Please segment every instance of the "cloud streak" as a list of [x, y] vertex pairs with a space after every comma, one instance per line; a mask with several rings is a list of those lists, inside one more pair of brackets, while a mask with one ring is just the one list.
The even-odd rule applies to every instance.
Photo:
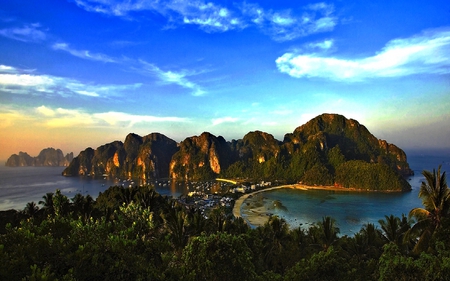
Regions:
[[417, 74], [445, 74], [450, 73], [450, 28], [438, 30], [430, 30], [411, 37], [392, 40], [388, 42], [382, 50], [373, 56], [357, 59], [350, 59], [322, 56], [315, 53], [286, 53], [275, 61], [279, 71], [296, 78], [310, 78], [315, 77], [339, 81], [346, 81], [353, 82], [362, 81], [373, 78], [388, 77], [400, 77]]
[[247, 19], [258, 27], [261, 31], [269, 36], [276, 41], [288, 41], [307, 36], [315, 33], [319, 33], [333, 30], [337, 23], [337, 19], [333, 14], [334, 10], [334, 6], [329, 4], [321, 3], [313, 5], [309, 5], [303, 8], [303, 13], [300, 15], [293, 14], [292, 10], [275, 11], [271, 10], [265, 10], [257, 4], [245, 3], [240, 6], [241, 12]]
[[195, 83], [189, 80], [187, 77], [192, 76], [199, 73], [190, 72], [185, 70], [179, 72], [171, 71], [164, 71], [155, 65], [144, 61], [140, 59], [141, 67], [137, 71], [145, 75], [149, 75], [158, 77], [163, 84], [174, 84], [192, 90], [192, 96], [201, 96], [207, 93], [202, 87]]
[[139, 123], [182, 123], [189, 122], [189, 120], [185, 118], [166, 116], [168, 117], [163, 117], [147, 115], [139, 115], [113, 111], [96, 113], [89, 113], [81, 109], [52, 108], [43, 105], [34, 109], [37, 118], [43, 120], [43, 124], [48, 127], [58, 128], [83, 126], [92, 127], [98, 127], [117, 128], [117, 126], [126, 127], [130, 128]]
[[73, 79], [48, 75], [29, 74], [22, 70], [9, 66], [2, 65], [0, 68], [0, 92], [15, 94], [45, 96], [59, 96], [63, 97], [82, 96], [86, 96], [100, 98], [104, 98], [121, 95], [125, 91], [134, 90], [142, 86], [140, 83], [123, 85], [113, 85], [109, 84], [99, 85], [94, 85], [83, 83], [77, 80]]
[[87, 11], [92, 12], [132, 19], [135, 14], [148, 11], [155, 12], [165, 17], [170, 27], [178, 25], [194, 25], [207, 33], [224, 32], [231, 30], [241, 30], [250, 27], [256, 27], [276, 41], [289, 41], [315, 33], [330, 31], [337, 25], [337, 18], [333, 15], [335, 6], [321, 2], [305, 6], [300, 14], [289, 10], [267, 10], [257, 4], [244, 2], [227, 7], [210, 1], [196, 0], [177, 0], [157, 1], [135, 0], [122, 1], [116, 0], [75, 0], [76, 4]]
[[14, 40], [25, 42], [40, 42], [46, 40], [47, 36], [45, 32], [39, 29], [41, 27], [39, 23], [34, 23], [32, 24], [25, 25], [22, 27], [17, 27], [2, 29], [0, 31], [0, 35]]
[[225, 123], [234, 123], [240, 120], [238, 119], [240, 118], [234, 117], [226, 116], [228, 117], [224, 117], [212, 119], [212, 123], [214, 127], [215, 126]]
[[[206, 92], [201, 86], [189, 80], [187, 77], [199, 74], [191, 71], [183, 70], [179, 72], [171, 71], [164, 71], [154, 64], [146, 62], [142, 60], [126, 59], [117, 59], [101, 53], [93, 53], [87, 50], [79, 50], [72, 48], [66, 43], [56, 43], [51, 47], [55, 50], [59, 50], [64, 51], [72, 55], [83, 59], [108, 63], [115, 63], [124, 65], [127, 67], [138, 64], [138, 67], [132, 67], [132, 69], [143, 75], [151, 74], [152, 76], [156, 77], [164, 84], [175, 84], [187, 89], [192, 90], [192, 96], [203, 96]], [[70, 83], [73, 87], [71, 88], [76, 88], [75, 92], [81, 95], [97, 97], [99, 94], [95, 89], [89, 90], [82, 90], [83, 87], [78, 86], [79, 83]]]
[[117, 61], [116, 60], [106, 55], [98, 53], [91, 53], [90, 51], [86, 50], [77, 50], [70, 47], [69, 44], [65, 43], [56, 43], [51, 46], [55, 50], [59, 50], [67, 52], [72, 55], [80, 58], [89, 60], [98, 61], [109, 63], [113, 63]]

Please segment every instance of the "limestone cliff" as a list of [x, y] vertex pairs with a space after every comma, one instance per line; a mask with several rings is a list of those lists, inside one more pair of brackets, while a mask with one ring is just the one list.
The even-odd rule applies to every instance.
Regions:
[[[221, 136], [217, 137], [207, 132], [187, 138], [178, 144], [163, 135], [156, 133], [143, 137], [130, 133], [123, 143], [118, 141], [103, 145], [95, 149], [87, 149], [74, 159], [69, 167], [64, 171], [63, 175], [101, 175], [105, 174], [121, 178], [142, 178], [146, 179], [168, 177], [176, 179], [193, 180], [211, 179], [219, 176], [237, 178], [280, 180], [291, 182], [303, 182], [313, 184], [355, 185], [351, 178], [344, 177], [346, 173], [356, 174], [360, 170], [364, 169], [364, 181], [379, 177], [383, 177], [368, 188], [380, 190], [407, 190], [411, 187], [401, 176], [411, 175], [412, 171], [409, 167], [405, 152], [394, 145], [375, 137], [359, 122], [337, 114], [321, 114], [285, 136], [283, 141], [276, 140], [273, 135], [259, 131], [249, 132], [242, 139], [227, 141]], [[350, 162], [347, 166], [341, 165]], [[365, 181], [364, 186], [369, 186]]]
[[170, 175], [172, 178], [191, 179], [195, 179], [210, 178], [221, 173], [221, 171], [227, 168], [233, 159], [231, 151], [229, 146], [223, 137], [218, 137], [206, 132], [199, 136], [195, 136], [187, 138], [179, 144], [180, 149], [172, 158], [170, 165]]
[[357, 121], [352, 119], [348, 119], [341, 115], [335, 114], [323, 114], [314, 118], [305, 124], [295, 129], [292, 134], [286, 134], [284, 142], [294, 143], [298, 147], [303, 146], [313, 138], [320, 136], [321, 139], [320, 144], [321, 149], [330, 149], [338, 145], [347, 161], [352, 160], [361, 160], [372, 163], [383, 163], [388, 165], [395, 169], [401, 174], [406, 176], [414, 174], [407, 162], [407, 158], [405, 152], [393, 144], [390, 144], [383, 140], [378, 139], [370, 133], [366, 127], [362, 125]]
[[46, 148], [41, 151], [37, 157], [31, 157], [28, 153], [24, 152], [19, 152], [19, 154], [14, 154], [10, 156], [5, 165], [11, 167], [36, 166], [36, 167], [43, 166], [51, 166], [55, 167], [60, 166], [68, 166], [73, 159], [73, 153], [69, 153], [65, 157], [63, 153], [60, 149]]
[[173, 154], [178, 150], [176, 142], [159, 133], [153, 133], [144, 137], [134, 134], [129, 134], [123, 143], [120, 141], [116, 141], [101, 146], [96, 149], [89, 148], [81, 152], [63, 172], [63, 175], [68, 176], [84, 175], [99, 176], [106, 175], [121, 178], [134, 178], [149, 179], [169, 177], [169, 164]]

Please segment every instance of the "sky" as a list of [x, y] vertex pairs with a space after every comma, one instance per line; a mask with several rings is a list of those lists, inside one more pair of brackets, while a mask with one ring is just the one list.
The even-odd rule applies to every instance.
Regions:
[[6, 160], [11, 154], [24, 151], [35, 157], [43, 148], [52, 147], [77, 155], [82, 150], [125, 138], [129, 132], [143, 136], [157, 131], [178, 142], [206, 131], [229, 140], [242, 138], [248, 132], [258, 130], [269, 133], [279, 140], [299, 126], [321, 113], [337, 113], [356, 120], [367, 127], [372, 134], [407, 151], [426, 149], [450, 150], [450, 1], [387, 1], [296, 1], [110, 0], [15, 0], [0, 2], [0, 159]]

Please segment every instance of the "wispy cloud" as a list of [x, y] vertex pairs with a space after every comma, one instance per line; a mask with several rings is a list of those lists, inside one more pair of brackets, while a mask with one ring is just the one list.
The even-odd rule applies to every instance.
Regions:
[[357, 59], [349, 59], [333, 57], [320, 56], [314, 53], [287, 53], [277, 59], [276, 63], [280, 72], [285, 73], [295, 78], [310, 77], [317, 77], [341, 81], [360, 81], [378, 77], [399, 77], [416, 74], [445, 74], [450, 73], [450, 28], [436, 30], [429, 30], [420, 34], [407, 38], [396, 39], [388, 42], [382, 50], [373, 56]]
[[139, 88], [142, 84], [138, 83], [134, 84], [119, 85], [107, 84], [100, 84], [94, 85], [80, 82], [80, 81], [73, 79], [48, 75], [30, 74], [26, 71], [9, 66], [2, 65], [0, 68], [0, 92], [5, 92], [15, 94], [46, 96], [53, 96], [70, 97], [76, 95], [105, 98], [108, 97], [121, 95], [121, 92], [132, 90]]
[[[61, 50], [79, 58], [83, 59], [103, 62], [120, 64], [137, 72], [144, 75], [150, 75], [157, 78], [164, 84], [175, 84], [188, 89], [192, 90], [192, 95], [197, 96], [203, 96], [206, 92], [201, 86], [189, 80], [188, 77], [199, 74], [200, 73], [186, 70], [176, 71], [164, 71], [154, 64], [146, 62], [142, 60], [138, 60], [127, 58], [116, 59], [104, 54], [98, 53], [93, 53], [87, 50], [79, 50], [72, 48], [66, 43], [56, 43], [51, 47], [56, 50]], [[99, 96], [98, 90], [90, 86], [91, 90], [86, 89], [85, 85], [78, 85], [80, 84], [75, 82], [69, 84], [70, 88], [75, 92], [81, 95], [90, 96], [94, 97]]]
[[55, 50], [59, 50], [67, 52], [72, 55], [80, 58], [89, 60], [105, 62], [112, 63], [116, 62], [116, 60], [104, 54], [98, 53], [93, 53], [87, 50], [79, 50], [71, 48], [68, 43], [56, 43], [51, 46]]
[[212, 123], [214, 127], [215, 126], [219, 125], [223, 123], [234, 123], [238, 121], [240, 119], [236, 117], [234, 117], [226, 116], [228, 117], [224, 117], [212, 119]]
[[333, 15], [335, 6], [321, 2], [305, 6], [300, 13], [289, 10], [267, 10], [257, 4], [244, 2], [238, 3], [231, 6], [225, 6], [211, 1], [195, 0], [178, 0], [156, 1], [134, 0], [121, 1], [117, 0], [74, 0], [78, 6], [88, 11], [131, 19], [136, 13], [150, 11], [158, 13], [166, 18], [169, 25], [196, 25], [200, 29], [206, 32], [223, 32], [231, 30], [239, 30], [250, 27], [256, 27], [276, 41], [288, 41], [315, 33], [329, 31], [333, 29], [337, 23], [337, 18]]
[[25, 25], [21, 27], [16, 27], [1, 29], [0, 31], [0, 35], [11, 39], [20, 41], [25, 42], [39, 42], [44, 41], [47, 37], [46, 33], [40, 29], [41, 27], [39, 23], [35, 23], [31, 24]]
[[26, 121], [27, 122], [32, 122], [33, 118], [30, 116], [25, 116], [19, 109], [15, 107], [10, 105], [0, 104], [0, 128], [3, 128], [12, 127], [18, 122]]
[[178, 72], [172, 71], [163, 71], [157, 66], [153, 64], [140, 60], [141, 66], [137, 71], [145, 75], [150, 75], [158, 77], [162, 83], [167, 84], [175, 84], [188, 89], [192, 90], [192, 95], [197, 96], [203, 96], [206, 92], [202, 87], [195, 83], [189, 80], [187, 77], [199, 74], [197, 73], [184, 70]]
[[189, 122], [189, 119], [169, 116], [164, 117], [147, 115], [138, 115], [121, 112], [109, 111], [111, 112], [90, 113], [82, 109], [53, 108], [42, 105], [38, 107], [34, 108], [35, 117], [39, 118], [41, 124], [50, 127], [72, 127], [79, 126], [96, 127], [117, 128], [117, 126], [126, 127], [131, 127], [139, 123], [182, 123]]
[[292, 40], [312, 34], [329, 31], [333, 30], [337, 23], [337, 17], [333, 16], [334, 8], [332, 4], [320, 3], [313, 5], [309, 5], [303, 8], [303, 12], [300, 16], [296, 14], [291, 10], [276, 11], [270, 10], [265, 10], [257, 4], [249, 3], [243, 3], [240, 7], [242, 14], [264, 32], [277, 41], [287, 41]]

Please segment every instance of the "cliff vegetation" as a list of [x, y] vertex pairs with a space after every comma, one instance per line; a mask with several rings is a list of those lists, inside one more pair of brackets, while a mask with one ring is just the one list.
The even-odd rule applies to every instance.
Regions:
[[204, 180], [218, 177], [233, 178], [244, 178], [253, 180], [282, 181], [289, 183], [301, 182], [307, 184], [332, 185], [372, 190], [410, 190], [410, 186], [404, 177], [413, 173], [408, 164], [405, 152], [395, 145], [376, 138], [366, 128], [357, 121], [337, 114], [321, 114], [284, 136], [283, 141], [276, 140], [273, 135], [265, 132], [257, 131], [247, 133], [242, 139], [227, 141], [222, 137], [205, 132], [198, 136], [189, 137], [179, 143], [159, 133], [154, 133], [144, 137], [133, 134], [127, 136], [124, 143], [117, 141], [94, 149], [89, 148], [81, 152], [62, 174], [67, 176], [86, 175], [108, 175], [121, 178], [157, 179], [167, 177], [184, 180]]

